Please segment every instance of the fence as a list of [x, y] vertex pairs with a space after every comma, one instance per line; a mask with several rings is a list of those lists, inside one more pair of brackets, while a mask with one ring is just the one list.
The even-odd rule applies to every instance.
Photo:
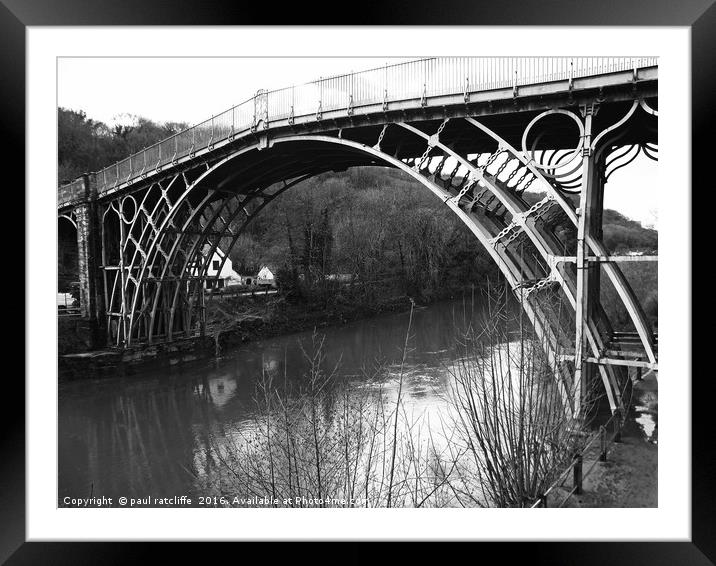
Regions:
[[82, 311], [70, 293], [58, 293], [57, 298], [57, 304], [58, 316], [63, 317], [79, 316]]
[[392, 102], [418, 100], [424, 105], [430, 97], [461, 94], [468, 100], [470, 93], [563, 80], [656, 66], [658, 58], [596, 57], [444, 57], [421, 59], [318, 80], [305, 84], [272, 91], [259, 91], [252, 98], [184, 131], [170, 137], [98, 172], [95, 178], [100, 192], [155, 172], [199, 151], [212, 148], [216, 143], [234, 139], [258, 128], [267, 128], [270, 122], [312, 116], [319, 120], [325, 112], [344, 111], [350, 115], [356, 108], [382, 104], [384, 109]]
[[86, 196], [86, 191], [84, 179], [80, 178], [72, 182], [62, 186], [58, 190], [58, 206], [62, 206], [81, 199]]
[[[583, 481], [594, 469], [597, 463], [607, 461], [609, 446], [612, 442], [620, 442], [622, 422], [619, 413], [614, 413], [591, 437], [582, 449], [574, 457], [571, 463], [565, 470], [537, 500], [530, 508], [547, 507], [549, 495], [558, 488], [562, 487], [571, 470], [572, 473], [572, 486], [558, 504], [552, 507], [563, 507], [572, 495], [580, 495], [583, 491]], [[598, 458], [594, 459], [586, 470], [584, 470], [584, 457], [587, 452], [598, 439], [599, 441], [599, 449]], [[607, 431], [612, 424], [612, 432]]]

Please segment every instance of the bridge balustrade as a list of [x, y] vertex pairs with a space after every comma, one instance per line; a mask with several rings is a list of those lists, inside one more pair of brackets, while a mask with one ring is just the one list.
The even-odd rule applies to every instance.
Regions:
[[[537, 57], [443, 57], [423, 59], [390, 65], [359, 72], [324, 78], [309, 83], [257, 94], [252, 98], [184, 131], [170, 137], [98, 172], [95, 176], [99, 193], [147, 174], [222, 141], [246, 134], [257, 127], [268, 128], [268, 122], [314, 116], [319, 119], [323, 113], [345, 110], [348, 114], [358, 108], [401, 101], [419, 100], [426, 105], [428, 98], [462, 93], [467, 99], [471, 93], [585, 77], [653, 66], [657, 65], [657, 58], [599, 57], [551, 58]], [[66, 204], [69, 192], [60, 190], [60, 205]]]

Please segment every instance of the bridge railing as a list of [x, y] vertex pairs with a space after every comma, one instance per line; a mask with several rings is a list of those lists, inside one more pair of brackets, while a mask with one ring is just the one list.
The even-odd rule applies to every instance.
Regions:
[[[555, 498], [558, 489], [566, 490], [566, 494], [557, 497], [557, 501], [553, 501], [553, 507], [563, 507], [572, 496], [583, 492], [583, 482], [595, 468], [598, 463], [607, 461], [610, 447], [613, 443], [620, 443], [623, 421], [619, 413], [614, 413], [606, 422], [599, 426], [598, 430], [592, 434], [567, 467], [534, 503], [529, 507], [534, 508], [547, 507], [550, 497]], [[585, 457], [598, 439], [599, 445], [597, 453], [586, 470], [584, 470]], [[564, 484], [568, 477], [572, 471], [572, 488], [567, 488]]]
[[226, 140], [243, 135], [255, 128], [268, 128], [269, 122], [314, 116], [319, 119], [322, 113], [344, 110], [349, 113], [361, 107], [419, 99], [424, 103], [431, 97], [479, 92], [584, 77], [658, 65], [658, 58], [600, 57], [445, 57], [421, 59], [327, 78], [270, 92], [260, 91], [252, 98], [190, 128], [168, 138], [96, 173], [97, 188], [100, 193], [133, 180], [153, 173], [186, 157]]
[[86, 196], [86, 190], [84, 181], [81, 177], [74, 181], [58, 188], [58, 206], [63, 206], [81, 199]]

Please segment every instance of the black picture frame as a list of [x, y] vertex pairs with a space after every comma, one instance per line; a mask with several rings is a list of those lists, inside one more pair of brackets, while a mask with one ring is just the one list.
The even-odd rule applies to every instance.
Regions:
[[[267, 11], [262, 4], [230, 3], [217, 0], [187, 0], [175, 3], [145, 0], [0, 0], [0, 65], [1, 73], [0, 121], [4, 138], [11, 141], [2, 152], [7, 188], [24, 187], [25, 109], [25, 39], [27, 26], [102, 25], [264, 25], [368, 24], [449, 25], [548, 25], [593, 26], [598, 25], [687, 26], [691, 29], [692, 83], [692, 186], [707, 190], [713, 183], [710, 137], [714, 125], [713, 94], [716, 90], [716, 7], [711, 0], [622, 0], [615, 4], [593, 0], [577, 2], [568, 0], [516, 0], [459, 2], [455, 0], [432, 2], [421, 0], [342, 4], [345, 12], [335, 3], [293, 4]], [[531, 564], [716, 564], [716, 467], [709, 376], [706, 372], [693, 381], [689, 375], [669, 376], [692, 386], [692, 536], [690, 542], [534, 542], [479, 543], [467, 551], [491, 563], [489, 555], [499, 554], [503, 561]], [[0, 561], [9, 564], [116, 564], [156, 557], [167, 563], [176, 555], [184, 560], [207, 559], [206, 548], [138, 543], [25, 542], [25, 386], [16, 372], [5, 372], [4, 398], [18, 410], [13, 413], [3, 409], [0, 433]], [[308, 558], [330, 558], [363, 563], [385, 553], [368, 546], [375, 543], [351, 543], [353, 548], [332, 549], [325, 546]], [[5, 194], [18, 219], [32, 214], [24, 205], [24, 192]], [[694, 352], [709, 351], [694, 332]], [[707, 288], [694, 288], [691, 296], [710, 295]], [[273, 547], [272, 557], [279, 553], [296, 551]], [[14, 282], [15, 295], [25, 286]], [[429, 30], [426, 30], [426, 52], [430, 45]], [[677, 191], [673, 198], [692, 198]], [[22, 312], [7, 315], [21, 321]], [[25, 336], [18, 327], [15, 336]], [[54, 125], [48, 125], [48, 132], [54, 132]], [[699, 224], [694, 217], [692, 227]]]

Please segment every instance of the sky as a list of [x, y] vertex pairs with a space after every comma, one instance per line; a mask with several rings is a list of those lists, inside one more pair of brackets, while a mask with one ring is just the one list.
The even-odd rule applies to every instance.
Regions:
[[[106, 58], [77, 57], [58, 59], [58, 106], [85, 112], [89, 118], [111, 124], [126, 121], [128, 115], [142, 116], [157, 122], [179, 122], [198, 123], [252, 97], [260, 89], [270, 90], [312, 81], [322, 77], [362, 70], [409, 60], [404, 58], [300, 57], [293, 58], [251, 57], [201, 58]], [[658, 227], [657, 164], [641, 155], [632, 164], [617, 171], [610, 179], [605, 190], [605, 207], [615, 209], [645, 225]]]

